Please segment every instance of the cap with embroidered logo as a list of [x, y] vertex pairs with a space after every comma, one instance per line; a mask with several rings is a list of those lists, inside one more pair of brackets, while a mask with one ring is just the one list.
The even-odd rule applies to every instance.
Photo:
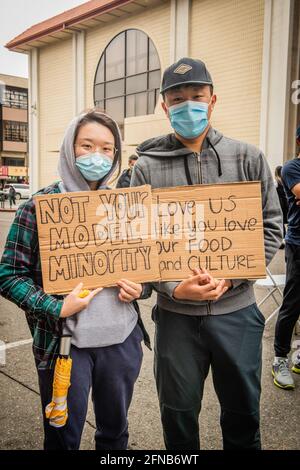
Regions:
[[192, 84], [209, 85], [213, 85], [212, 78], [205, 65], [201, 60], [197, 60], [189, 58], [182, 58], [170, 66], [164, 71], [160, 93], [164, 93], [166, 91], [170, 89], [178, 86]]

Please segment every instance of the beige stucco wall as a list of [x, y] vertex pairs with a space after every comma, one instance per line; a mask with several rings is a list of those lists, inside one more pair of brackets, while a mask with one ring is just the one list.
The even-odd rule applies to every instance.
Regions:
[[[204, 60], [212, 74], [218, 99], [213, 116], [213, 125], [229, 136], [259, 145], [261, 83], [264, 9], [264, 0], [191, 0], [190, 20], [189, 55]], [[72, 39], [58, 41], [39, 50], [39, 147], [40, 156], [39, 187], [48, 184], [58, 177], [56, 170], [58, 157], [58, 151], [64, 131], [74, 112], [74, 79]], [[100, 25], [86, 31], [84, 80], [85, 84], [85, 109], [93, 106], [93, 85], [96, 69], [102, 53], [112, 38], [125, 29], [132, 28], [140, 29], [150, 36], [158, 51], [162, 70], [170, 64], [171, 1], [164, 1], [160, 5], [149, 8], [144, 12], [115, 20], [105, 25]], [[123, 156], [123, 168], [127, 163], [127, 159], [138, 143], [150, 137], [169, 132], [169, 124], [158, 103], [154, 115], [134, 117], [125, 120], [125, 141]]]
[[[24, 158], [26, 156], [21, 154], [22, 153], [26, 154], [27, 150], [27, 143], [25, 142], [19, 142], [9, 141], [3, 140], [2, 145], [3, 152], [2, 155], [4, 157], [20, 158]], [[10, 154], [5, 154], [6, 150], [8, 152], [13, 152]], [[18, 152], [20, 154], [14, 154], [14, 152]]]
[[28, 114], [27, 109], [9, 108], [11, 107], [3, 106], [2, 109], [2, 119], [5, 120], [21, 122], [25, 122], [25, 124], [28, 120]]
[[0, 82], [4, 83], [5, 85], [19, 87], [24, 88], [28, 88], [28, 79], [26, 78], [20, 77], [4, 74], [0, 74]]
[[137, 14], [133, 14], [125, 18], [121, 18], [113, 22], [110, 22], [103, 26], [98, 26], [87, 31], [86, 36], [86, 63], [85, 72], [86, 94], [86, 104], [88, 107], [93, 106], [93, 87], [94, 79], [98, 63], [105, 48], [114, 37], [121, 32], [127, 29], [133, 28], [142, 30], [151, 38], [155, 45], [160, 59], [162, 70], [169, 64], [169, 47], [170, 25], [170, 2], [165, 1], [157, 7], [149, 8], [144, 12]]
[[[86, 52], [85, 83], [86, 106], [91, 108], [94, 104], [93, 99], [93, 87], [94, 79], [98, 63], [105, 48], [112, 39], [118, 34], [126, 29], [132, 28], [139, 29], [146, 33], [152, 40], [157, 50], [160, 60], [162, 71], [169, 65], [170, 45], [170, 2], [164, 1], [161, 5], [149, 8], [144, 12], [138, 14], [134, 14], [126, 18], [121, 18], [104, 26], [94, 28], [88, 31], [86, 35]], [[125, 120], [125, 144], [123, 147], [123, 167], [127, 165], [127, 158], [134, 150], [136, 143], [141, 142], [146, 139], [169, 131], [168, 121], [164, 118], [161, 107], [159, 102], [155, 110], [155, 114], [146, 117], [146, 125], [140, 126], [141, 117], [133, 118], [129, 118]]]
[[193, 58], [200, 58], [205, 62], [212, 75], [218, 100], [213, 116], [213, 125], [225, 134], [231, 137], [247, 141], [256, 145], [259, 145], [260, 113], [261, 86], [264, 16], [264, 0], [193, 0], [191, 11], [190, 46], [190, 53]]
[[72, 85], [73, 81], [72, 70], [72, 39], [67, 39], [41, 48], [39, 52], [39, 148], [40, 162], [39, 173], [40, 188], [58, 179], [57, 170], [58, 152], [65, 128], [73, 116], [73, 90]]
[[[73, 56], [72, 39], [56, 42], [39, 50], [39, 146], [40, 164], [39, 175], [40, 187], [50, 183], [58, 178], [57, 172], [58, 150], [66, 127], [73, 115], [74, 103], [74, 75], [72, 62]], [[150, 36], [156, 47], [160, 58], [162, 70], [168, 65], [169, 57], [170, 15], [170, 2], [165, 1], [160, 5], [149, 9], [145, 12], [133, 15], [90, 29], [86, 32], [85, 49], [85, 108], [93, 107], [93, 83], [98, 62], [104, 49], [114, 36], [125, 29], [132, 28], [140, 29]], [[169, 126], [162, 113], [160, 105], [158, 105], [154, 115], [149, 116], [153, 126], [138, 126], [139, 142], [157, 133], [168, 132]], [[123, 167], [127, 166], [127, 158], [133, 152], [136, 141], [135, 119], [129, 120], [127, 133], [128, 141], [123, 147]]]

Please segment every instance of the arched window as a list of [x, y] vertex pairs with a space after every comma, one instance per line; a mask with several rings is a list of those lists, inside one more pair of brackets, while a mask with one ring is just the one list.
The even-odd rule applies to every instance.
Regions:
[[159, 58], [155, 47], [152, 41], [144, 32], [134, 29], [129, 29], [117, 35], [108, 45], [101, 56], [96, 72], [94, 83], [94, 102], [96, 106], [102, 108], [113, 118], [117, 121], [122, 131], [124, 126], [124, 118], [128, 117], [151, 114], [154, 113], [155, 106], [159, 95], [159, 91], [161, 76], [161, 71]]

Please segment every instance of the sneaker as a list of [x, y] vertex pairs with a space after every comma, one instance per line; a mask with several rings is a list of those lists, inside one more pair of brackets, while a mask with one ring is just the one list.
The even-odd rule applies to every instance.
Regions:
[[295, 373], [300, 374], [300, 351], [296, 357], [296, 360], [293, 364], [292, 371]]
[[274, 383], [277, 387], [288, 390], [290, 389], [294, 389], [295, 387], [293, 378], [289, 370], [288, 363], [288, 359], [286, 358], [279, 357], [275, 357], [274, 362], [272, 368], [272, 374], [274, 378]]

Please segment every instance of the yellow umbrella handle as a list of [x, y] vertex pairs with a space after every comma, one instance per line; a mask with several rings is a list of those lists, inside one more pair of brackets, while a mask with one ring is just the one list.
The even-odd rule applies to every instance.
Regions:
[[71, 344], [72, 335], [68, 335], [68, 334], [65, 335], [63, 334], [60, 339], [59, 357], [63, 358], [67, 358], [70, 356]]

